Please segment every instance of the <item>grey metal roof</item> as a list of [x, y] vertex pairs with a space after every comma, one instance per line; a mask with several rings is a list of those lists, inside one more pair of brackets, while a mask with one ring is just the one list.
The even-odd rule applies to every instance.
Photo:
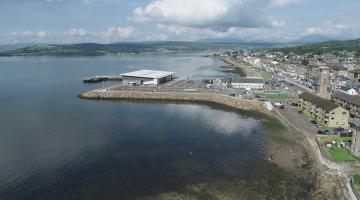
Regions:
[[301, 94], [300, 93], [299, 98], [305, 99], [303, 100], [308, 101], [322, 108], [327, 112], [331, 112], [330, 111], [335, 109], [339, 107], [339, 106], [329, 100], [325, 99], [322, 98], [316, 95], [306, 92], [305, 92]]
[[340, 99], [348, 103], [360, 106], [360, 96], [354, 96], [341, 92], [336, 92], [331, 96], [339, 99]]
[[164, 71], [146, 70], [137, 70], [139, 71], [128, 72], [130, 73], [125, 73], [121, 74], [121, 76], [128, 77], [133, 77], [150, 78], [155, 79], [162, 78], [168, 76], [176, 74], [173, 72]]
[[233, 78], [232, 81], [234, 83], [264, 83], [264, 80], [260, 78]]

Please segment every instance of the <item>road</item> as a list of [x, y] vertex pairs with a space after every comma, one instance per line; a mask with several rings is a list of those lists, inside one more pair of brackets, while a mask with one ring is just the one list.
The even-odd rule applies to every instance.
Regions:
[[317, 132], [319, 129], [316, 125], [312, 124], [303, 114], [299, 114], [297, 111], [295, 106], [292, 106], [285, 101], [281, 101], [283, 104], [285, 108], [284, 109], [280, 109], [276, 108], [279, 113], [283, 116], [292, 124], [297, 127], [301, 127], [306, 133], [313, 133], [313, 135], [309, 135], [311, 134], [308, 135], [312, 137], [316, 136]]
[[309, 92], [311, 93], [315, 92], [313, 90], [301, 84], [291, 80], [285, 79], [283, 80], [288, 83], [296, 86], [302, 90], [303, 91]]

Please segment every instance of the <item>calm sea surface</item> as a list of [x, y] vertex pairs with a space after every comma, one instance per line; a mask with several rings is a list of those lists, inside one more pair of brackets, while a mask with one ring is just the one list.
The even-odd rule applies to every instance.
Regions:
[[213, 193], [238, 195], [232, 199], [240, 199], [241, 195], [260, 193], [265, 196], [277, 197], [271, 185], [287, 182], [287, 174], [266, 162], [264, 156], [267, 139], [261, 120], [228, 110], [206, 105], [131, 102], [91, 101], [79, 99], [77, 95], [85, 91], [100, 87], [102, 84], [82, 84], [82, 78], [96, 75], [112, 75], [144, 68], [176, 71], [179, 77], [206, 75], [210, 76], [222, 74], [220, 66], [225, 63], [197, 55], [180, 54], [176, 55], [122, 56], [96, 57], [32, 57], [0, 58], [0, 200], [85, 199], [167, 199], [171, 197], [197, 199], [215, 199]]

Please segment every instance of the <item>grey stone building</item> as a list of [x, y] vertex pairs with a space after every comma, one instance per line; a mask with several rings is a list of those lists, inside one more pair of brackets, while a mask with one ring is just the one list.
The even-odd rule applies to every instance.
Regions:
[[355, 127], [357, 128], [353, 128], [353, 134], [351, 146], [351, 153], [356, 156], [359, 157], [360, 157], [360, 127]]

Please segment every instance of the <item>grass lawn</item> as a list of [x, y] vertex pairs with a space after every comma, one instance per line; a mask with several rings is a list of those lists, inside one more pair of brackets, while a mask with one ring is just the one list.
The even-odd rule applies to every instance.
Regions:
[[294, 99], [294, 96], [293, 96], [286, 94], [267, 94], [261, 93], [256, 95], [260, 96], [262, 98], [268, 99], [272, 99], [287, 100]]
[[259, 73], [261, 77], [265, 80], [271, 80], [272, 78], [272, 74], [268, 72], [264, 71], [260, 71], [260, 73]]
[[[342, 147], [334, 147], [328, 148], [324, 147], [324, 148], [328, 155], [332, 160], [337, 162], [348, 161], [354, 161], [355, 159], [351, 153], [346, 149]], [[335, 141], [336, 143], [340, 143], [344, 141], [347, 141], [352, 139], [352, 137], [348, 137], [332, 136], [324, 136], [319, 138], [322, 143], [326, 141]]]
[[359, 193], [360, 191], [360, 175], [358, 174], [353, 176], [354, 180], [354, 184], [355, 184], [358, 191]]
[[349, 161], [354, 161], [355, 159], [345, 148], [339, 147], [330, 147], [332, 148], [327, 148], [326, 150], [332, 160], [336, 162]]
[[337, 136], [333, 135], [335, 136], [328, 136], [320, 137], [320, 139], [322, 143], [326, 141], [335, 141], [337, 143], [344, 142], [342, 141], [347, 141], [352, 139], [352, 137], [343, 137]]

